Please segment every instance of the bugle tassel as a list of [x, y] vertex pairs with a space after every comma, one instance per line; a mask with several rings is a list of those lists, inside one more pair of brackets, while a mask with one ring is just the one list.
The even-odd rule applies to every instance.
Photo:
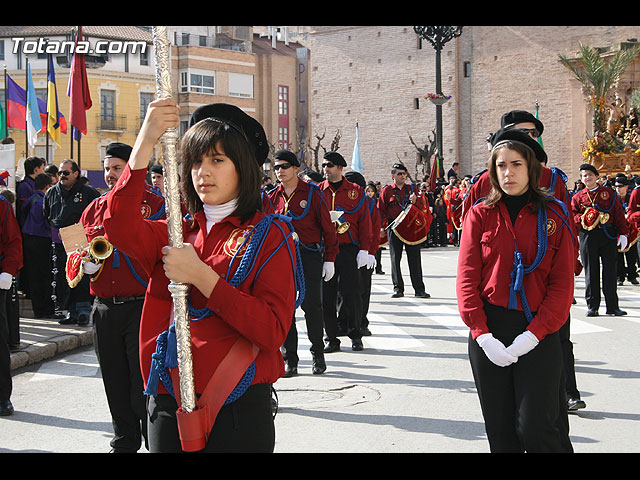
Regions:
[[[183, 412], [189, 413], [195, 410], [196, 403], [191, 346], [191, 337], [187, 301], [188, 285], [171, 281], [168, 287], [173, 301], [173, 318], [176, 334], [181, 406]], [[176, 128], [171, 128], [160, 138], [163, 146], [163, 158], [165, 197], [169, 238], [169, 246], [179, 248], [183, 246], [182, 218], [179, 193], [177, 150], [178, 132]], [[167, 26], [154, 26], [152, 29], [155, 54], [155, 68], [157, 95], [158, 99], [172, 98], [170, 54]]]

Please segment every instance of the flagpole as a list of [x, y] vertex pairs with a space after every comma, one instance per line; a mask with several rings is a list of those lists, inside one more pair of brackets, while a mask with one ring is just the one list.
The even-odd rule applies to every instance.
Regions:
[[5, 138], [9, 137], [8, 116], [8, 84], [6, 64], [3, 64], [4, 85], [5, 95], [4, 99], [5, 107]]
[[47, 104], [46, 117], [45, 133], [46, 141], [46, 160], [47, 166], [49, 163], [49, 139], [50, 133], [48, 128], [49, 120], [49, 104], [48, 100], [49, 96], [49, 90], [50, 86], [49, 85], [50, 65], [49, 56], [52, 54], [49, 54], [47, 58], [47, 99], [46, 106]]
[[[28, 131], [28, 123], [26, 117], [25, 118], [25, 159], [29, 157], [29, 152]], [[28, 66], [29, 62], [28, 57], [25, 53], [25, 91], [28, 91]], [[28, 112], [28, 94], [26, 98], [27, 108]]]

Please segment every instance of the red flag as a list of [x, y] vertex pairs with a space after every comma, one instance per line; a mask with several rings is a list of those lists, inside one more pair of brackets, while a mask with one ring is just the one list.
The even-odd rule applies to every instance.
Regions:
[[435, 193], [436, 186], [436, 182], [439, 176], [440, 171], [438, 163], [438, 156], [437, 151], [434, 156], [431, 168], [430, 176], [429, 180], [430, 186], [430, 191]]
[[67, 94], [70, 98], [70, 108], [69, 123], [79, 131], [86, 135], [87, 131], [86, 110], [90, 109], [92, 105], [87, 76], [84, 54], [76, 53], [78, 42], [82, 40], [82, 28], [80, 25], [75, 44], [75, 48], [71, 67], [68, 90]]

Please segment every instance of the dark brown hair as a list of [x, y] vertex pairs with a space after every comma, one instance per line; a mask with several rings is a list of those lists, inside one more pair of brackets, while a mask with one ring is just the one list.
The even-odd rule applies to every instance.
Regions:
[[238, 201], [234, 215], [240, 217], [243, 223], [261, 209], [260, 183], [260, 173], [253, 149], [242, 134], [227, 124], [213, 119], [206, 119], [197, 123], [187, 130], [179, 142], [179, 149], [182, 161], [182, 188], [187, 208], [192, 215], [202, 209], [202, 203], [196, 191], [192, 181], [191, 172], [193, 165], [201, 161], [202, 156], [216, 150], [216, 146], [219, 140], [225, 155], [231, 159], [235, 166], [238, 175], [239, 189]]
[[542, 171], [542, 165], [537, 159], [532, 149], [523, 143], [515, 141], [505, 141], [492, 150], [488, 163], [488, 172], [492, 188], [484, 203], [490, 206], [495, 205], [501, 200], [504, 193], [499, 184], [496, 171], [496, 160], [501, 149], [506, 148], [517, 151], [526, 161], [528, 167], [529, 189], [530, 200], [533, 205], [533, 213], [537, 212], [541, 208], [546, 208], [548, 195], [547, 189], [539, 187], [539, 183]]

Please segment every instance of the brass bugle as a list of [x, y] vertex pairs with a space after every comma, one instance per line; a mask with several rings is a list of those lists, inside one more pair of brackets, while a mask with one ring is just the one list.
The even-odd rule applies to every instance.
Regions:
[[338, 234], [343, 234], [349, 229], [350, 225], [342, 216], [344, 212], [332, 210], [330, 213], [331, 218], [334, 225]]
[[112, 254], [113, 250], [113, 246], [104, 236], [98, 236], [91, 240], [88, 249], [88, 257], [86, 261], [98, 260], [101, 261], [106, 259]]

